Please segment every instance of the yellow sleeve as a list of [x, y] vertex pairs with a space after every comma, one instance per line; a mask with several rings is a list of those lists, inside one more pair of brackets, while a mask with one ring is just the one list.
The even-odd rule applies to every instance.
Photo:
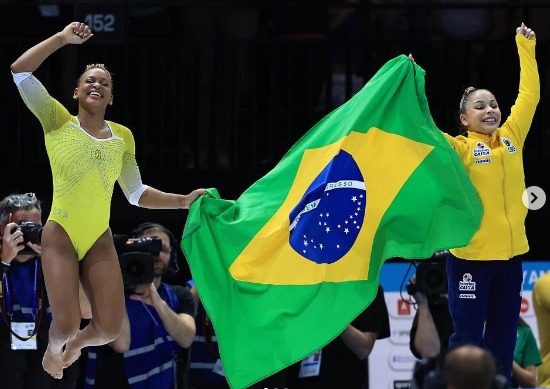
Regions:
[[135, 154], [135, 142], [132, 132], [126, 127], [116, 124], [118, 125], [112, 127], [116, 134], [122, 138], [126, 147], [123, 157], [121, 171], [118, 180], [120, 186], [128, 201], [132, 204], [138, 206], [140, 197], [149, 186], [143, 184], [140, 173]]
[[515, 102], [511, 109], [511, 113], [501, 128], [510, 132], [516, 139], [522, 147], [531, 125], [536, 108], [540, 98], [540, 86], [538, 70], [535, 54], [535, 48], [536, 40], [526, 38], [520, 34], [516, 34], [516, 40], [520, 62], [520, 75], [519, 92]]
[[[467, 148], [467, 144], [462, 140], [452, 136], [444, 132], [443, 133], [443, 134], [446, 139], [449, 143], [452, 148], [458, 153], [456, 154], [462, 155], [465, 151]], [[461, 138], [463, 137], [458, 137]]]
[[71, 116], [67, 109], [47, 92], [46, 88], [34, 76], [30, 75], [17, 84], [18, 89], [23, 100], [26, 105], [39, 120], [45, 133], [55, 130], [63, 126], [63, 124], [70, 120]]
[[135, 141], [132, 133], [130, 129], [126, 127], [122, 126], [119, 125], [121, 130], [121, 136], [124, 140], [124, 142], [126, 146], [126, 150], [125, 152], [132, 155], [135, 155]]

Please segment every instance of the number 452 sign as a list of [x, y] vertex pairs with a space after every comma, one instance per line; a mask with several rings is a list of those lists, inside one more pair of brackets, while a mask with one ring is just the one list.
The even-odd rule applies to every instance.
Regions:
[[106, 44], [104, 43], [118, 44], [123, 43], [124, 37], [124, 7], [120, 4], [96, 4], [76, 3], [74, 9], [75, 21], [80, 21], [86, 23], [91, 29], [94, 35], [90, 43], [95, 43]]

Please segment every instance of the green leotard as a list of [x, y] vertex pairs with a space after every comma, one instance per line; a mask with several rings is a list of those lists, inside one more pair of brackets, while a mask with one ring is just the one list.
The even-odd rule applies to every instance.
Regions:
[[13, 75], [24, 102], [40, 121], [44, 131], [46, 148], [51, 167], [53, 180], [53, 202], [48, 220], [55, 221], [67, 232], [80, 261], [96, 241], [109, 228], [110, 206], [115, 181], [118, 180], [126, 196], [130, 202], [137, 205], [139, 198], [147, 187], [142, 184], [135, 157], [135, 146], [132, 133], [128, 128], [113, 122], [106, 122], [112, 133], [111, 138], [99, 139], [92, 136], [81, 127], [77, 117], [70, 114], [65, 107], [52, 97], [48, 93], [41, 83], [31, 73], [21, 73]]

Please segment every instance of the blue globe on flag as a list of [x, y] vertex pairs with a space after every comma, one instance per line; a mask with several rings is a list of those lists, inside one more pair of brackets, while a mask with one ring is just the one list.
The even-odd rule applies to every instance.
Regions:
[[300, 201], [289, 215], [290, 243], [291, 247], [304, 258], [319, 264], [328, 264], [336, 262], [346, 254], [354, 244], [363, 225], [367, 198], [365, 182], [361, 172], [353, 158], [349, 153], [341, 150], [327, 165], [308, 188]]

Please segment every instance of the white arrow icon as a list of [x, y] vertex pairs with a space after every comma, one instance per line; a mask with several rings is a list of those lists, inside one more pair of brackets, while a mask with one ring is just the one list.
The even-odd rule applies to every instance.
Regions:
[[530, 186], [523, 191], [522, 197], [522, 201], [525, 207], [526, 207], [530, 210], [538, 210], [543, 207], [546, 201], [546, 195], [543, 189], [537, 186]]

